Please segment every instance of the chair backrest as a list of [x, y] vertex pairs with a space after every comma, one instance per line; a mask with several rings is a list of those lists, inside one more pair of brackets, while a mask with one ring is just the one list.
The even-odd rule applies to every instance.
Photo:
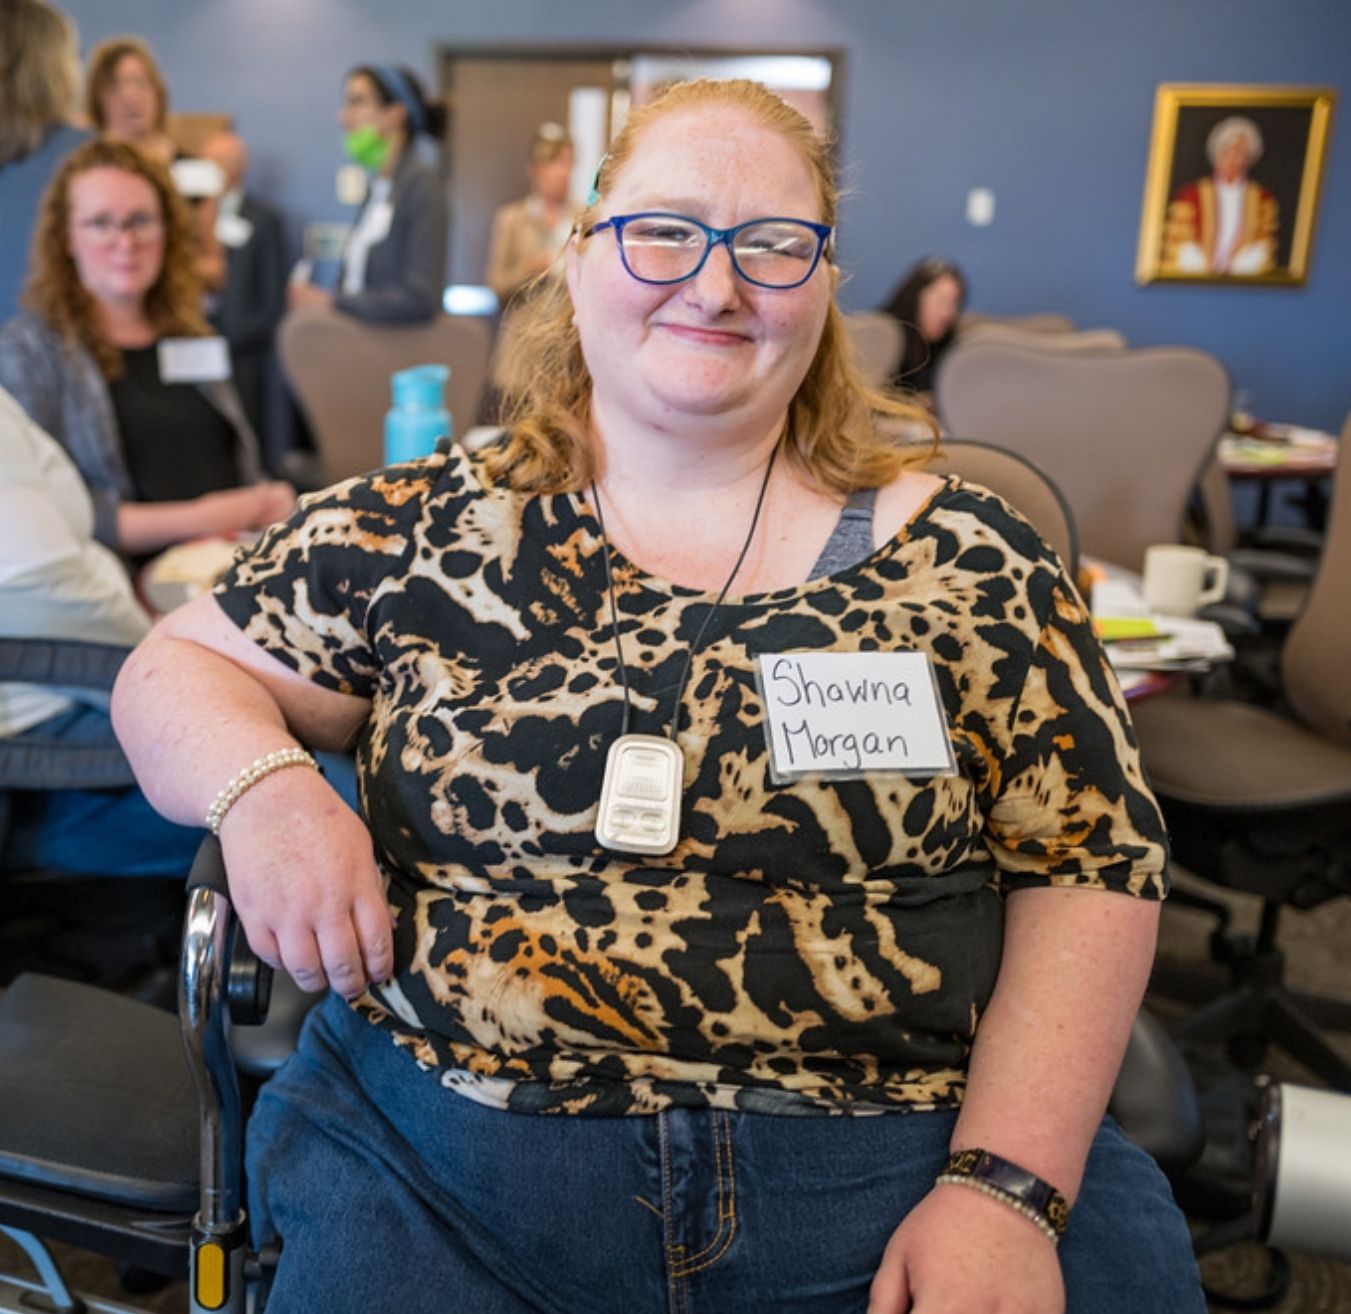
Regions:
[[1189, 495], [1214, 451], [1228, 413], [1230, 387], [1227, 373], [1215, 358], [1193, 348], [1164, 347], [1085, 353], [1047, 351], [1025, 343], [978, 341], [956, 343], [940, 364], [934, 388], [938, 411], [946, 430], [955, 436], [993, 442], [1023, 454], [1056, 481], [1072, 508], [1084, 552], [1135, 571], [1142, 569], [1145, 548], [1152, 543], [1180, 541]]
[[1301, 719], [1322, 736], [1351, 747], [1351, 680], [1347, 673], [1347, 654], [1351, 649], [1351, 527], [1351, 474], [1346, 457], [1347, 430], [1344, 430], [1327, 518], [1324, 542], [1317, 573], [1302, 609], [1282, 648], [1282, 680], [1287, 697]]
[[872, 386], [882, 386], [893, 377], [901, 361], [905, 340], [905, 329], [895, 318], [881, 311], [863, 311], [850, 313], [843, 316], [845, 326], [856, 360], [866, 379]]
[[1078, 538], [1073, 514], [1064, 496], [1053, 480], [1029, 460], [1016, 452], [987, 443], [960, 439], [945, 439], [927, 467], [932, 473], [953, 474], [969, 482], [980, 485], [997, 494], [1023, 515], [1055, 550], [1074, 579], [1078, 570]]
[[1204, 520], [1204, 542], [1209, 551], [1223, 555], [1233, 551], [1239, 546], [1239, 532], [1233, 506], [1233, 498], [1230, 481], [1217, 451], [1207, 464], [1198, 483], [1201, 514]]
[[284, 371], [312, 428], [327, 480], [339, 480], [383, 465], [383, 418], [391, 403], [390, 377], [395, 371], [419, 364], [438, 363], [451, 367], [446, 399], [456, 434], [464, 434], [474, 423], [486, 377], [491, 338], [490, 328], [479, 318], [441, 315], [426, 324], [401, 326], [370, 325], [347, 315], [319, 308], [289, 312], [278, 330], [278, 349]]
[[960, 341], [965, 344], [977, 341], [1001, 341], [1025, 344], [1036, 349], [1061, 352], [1095, 352], [1124, 349], [1128, 344], [1123, 334], [1111, 328], [1051, 332], [1027, 330], [1018, 326], [998, 323], [976, 324], [962, 333]]
[[960, 316], [958, 329], [959, 338], [978, 327], [990, 325], [1000, 325], [1026, 332], [1056, 334], [1072, 332], [1075, 328], [1073, 320], [1067, 315], [1057, 312], [1040, 312], [1021, 315], [998, 315], [967, 311]]

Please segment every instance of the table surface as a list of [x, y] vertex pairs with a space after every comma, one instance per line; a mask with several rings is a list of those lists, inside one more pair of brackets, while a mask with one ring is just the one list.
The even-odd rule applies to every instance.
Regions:
[[1286, 425], [1266, 425], [1253, 434], [1227, 433], [1220, 438], [1219, 449], [1220, 461], [1230, 478], [1240, 479], [1313, 478], [1329, 474], [1335, 469], [1339, 448], [1338, 438], [1328, 433]]
[[[1162, 615], [1147, 610], [1141, 593], [1142, 581], [1138, 573], [1098, 558], [1084, 557], [1080, 585], [1098, 620], [1104, 609], [1116, 619], [1149, 620], [1160, 633], [1155, 640], [1124, 641], [1123, 648], [1133, 648], [1135, 656], [1122, 656], [1115, 643], [1105, 645], [1117, 678], [1128, 703], [1177, 687], [1189, 674], [1211, 669], [1216, 663], [1229, 660], [1234, 656], [1218, 624]], [[1150, 654], [1165, 658], [1156, 666], [1148, 663]], [[1157, 647], [1157, 654], [1151, 654], [1150, 647]], [[1119, 660], [1112, 660], [1115, 651]]]

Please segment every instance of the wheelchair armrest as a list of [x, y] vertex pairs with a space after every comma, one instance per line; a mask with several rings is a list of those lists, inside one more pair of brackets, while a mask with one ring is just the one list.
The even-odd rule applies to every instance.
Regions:
[[[226, 961], [225, 992], [230, 1021], [238, 1026], [259, 1026], [266, 1019], [270, 1005], [273, 971], [255, 955], [234, 918], [230, 914]], [[200, 846], [187, 880], [189, 894], [196, 890], [210, 890], [224, 899], [227, 914], [230, 907], [228, 884], [220, 842], [215, 836], [208, 836]]]
[[[188, 880], [188, 906], [185, 916], [179, 989], [179, 1020], [184, 1046], [198, 1095], [200, 1114], [200, 1208], [196, 1225], [206, 1234], [227, 1233], [237, 1229], [242, 1218], [243, 1116], [238, 1081], [228, 1037], [228, 1015], [234, 941], [234, 923], [218, 838], [209, 835], [203, 840]], [[246, 967], [238, 975], [246, 981], [252, 974]]]

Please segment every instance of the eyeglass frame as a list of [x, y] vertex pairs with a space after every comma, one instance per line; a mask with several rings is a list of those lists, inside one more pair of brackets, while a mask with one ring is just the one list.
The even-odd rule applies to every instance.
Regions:
[[122, 236], [130, 237], [135, 244], [147, 243], [157, 237], [162, 237], [168, 224], [163, 214], [152, 214], [146, 211], [137, 211], [119, 220], [110, 215], [95, 215], [87, 219], [72, 222], [72, 227], [91, 237], [99, 245], [112, 248]]
[[[615, 232], [617, 248], [625, 271], [636, 281], [655, 286], [671, 286], [688, 281], [698, 276], [716, 245], [726, 246], [734, 273], [748, 283], [771, 290], [791, 290], [803, 285], [812, 277], [829, 243], [833, 243], [834, 229], [830, 226], [790, 216], [771, 216], [759, 217], [728, 228], [717, 228], [706, 224], [694, 217], [673, 212], [643, 211], [609, 217], [581, 230], [580, 236], [585, 239], [608, 228]], [[624, 248], [623, 229], [629, 222], [646, 218], [668, 218], [692, 224], [705, 233], [705, 248], [697, 264], [689, 273], [673, 279], [651, 279], [637, 275], [629, 264]], [[789, 284], [766, 283], [747, 274], [738, 263], [733, 244], [735, 236], [746, 229], [767, 223], [793, 223], [811, 230], [817, 238], [817, 247], [809, 267], [801, 279]]]

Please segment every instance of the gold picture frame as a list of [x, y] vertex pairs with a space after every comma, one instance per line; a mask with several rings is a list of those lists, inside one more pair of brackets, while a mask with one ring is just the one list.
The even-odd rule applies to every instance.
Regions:
[[1300, 285], [1306, 281], [1336, 91], [1330, 88], [1221, 84], [1164, 84], [1157, 89], [1135, 274], [1138, 282]]

